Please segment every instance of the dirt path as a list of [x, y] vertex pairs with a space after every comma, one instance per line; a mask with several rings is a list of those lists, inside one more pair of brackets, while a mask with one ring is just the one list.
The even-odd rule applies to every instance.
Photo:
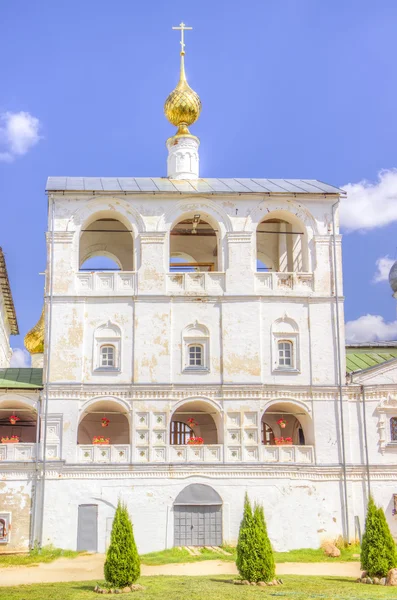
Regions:
[[[0, 586], [9, 586], [27, 584], [96, 580], [103, 580], [103, 573], [104, 555], [98, 554], [80, 556], [73, 559], [62, 558], [50, 563], [44, 563], [34, 566], [10, 567], [0, 568]], [[237, 571], [234, 563], [217, 560], [209, 560], [193, 563], [171, 564], [154, 566], [142, 565], [141, 570], [143, 576], [162, 575], [196, 576], [207, 575], [235, 575]], [[361, 571], [359, 563], [353, 562], [337, 562], [333, 563], [285, 563], [277, 565], [277, 574], [281, 576], [285, 574], [304, 575], [339, 576], [358, 577]]]

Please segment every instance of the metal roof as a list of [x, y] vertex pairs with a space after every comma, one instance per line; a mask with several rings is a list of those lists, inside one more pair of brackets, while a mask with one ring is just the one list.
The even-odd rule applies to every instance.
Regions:
[[6, 388], [11, 389], [13, 388], [38, 389], [43, 387], [42, 379], [43, 373], [43, 369], [39, 368], [6, 368], [4, 369], [0, 369], [0, 388]]
[[380, 352], [347, 352], [346, 357], [346, 369], [347, 373], [352, 373], [373, 367], [397, 358], [397, 347], [388, 351]]
[[7, 271], [4, 254], [2, 249], [0, 246], [0, 290], [3, 296], [4, 303], [8, 320], [10, 324], [11, 335], [18, 335], [19, 333], [17, 320], [16, 313]]
[[118, 192], [135, 193], [201, 193], [216, 194], [220, 193], [231, 194], [257, 193], [308, 194], [344, 194], [343, 190], [317, 180], [305, 179], [229, 179], [203, 178], [195, 180], [172, 180], [168, 178], [127, 178], [63, 177], [48, 177], [46, 191]]

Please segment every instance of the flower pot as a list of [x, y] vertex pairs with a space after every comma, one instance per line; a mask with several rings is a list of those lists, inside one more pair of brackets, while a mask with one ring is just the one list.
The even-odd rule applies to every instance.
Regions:
[[13, 426], [14, 425], [17, 423], [17, 420], [12, 418], [10, 418], [10, 422]]
[[280, 428], [284, 429], [285, 427], [286, 429], [286, 423], [280, 423]]

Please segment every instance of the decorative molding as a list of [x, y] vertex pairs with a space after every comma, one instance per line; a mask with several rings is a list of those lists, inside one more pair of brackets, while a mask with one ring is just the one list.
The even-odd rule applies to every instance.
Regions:
[[139, 237], [141, 244], [163, 244], [166, 236], [168, 232], [160, 231], [154, 231], [152, 232], [143, 232], [139, 234]]
[[[74, 238], [75, 232], [73, 231], [54, 231], [53, 234], [54, 243], [72, 243]], [[48, 243], [51, 243], [52, 239], [52, 232], [47, 230], [46, 235], [46, 239]]]
[[234, 232], [227, 232], [226, 236], [227, 238], [228, 243], [251, 243], [251, 242], [253, 238], [253, 232], [243, 232], [245, 231], [236, 232], [232, 231]]

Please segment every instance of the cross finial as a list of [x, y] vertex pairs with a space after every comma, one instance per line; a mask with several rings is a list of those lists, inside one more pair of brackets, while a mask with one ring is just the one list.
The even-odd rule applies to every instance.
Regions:
[[181, 48], [181, 54], [183, 55], [185, 54], [184, 50], [185, 46], [184, 39], [184, 31], [187, 30], [192, 30], [192, 27], [187, 27], [182, 21], [179, 26], [172, 27], [173, 30], [180, 30], [181, 32], [181, 42], [180, 40]]

